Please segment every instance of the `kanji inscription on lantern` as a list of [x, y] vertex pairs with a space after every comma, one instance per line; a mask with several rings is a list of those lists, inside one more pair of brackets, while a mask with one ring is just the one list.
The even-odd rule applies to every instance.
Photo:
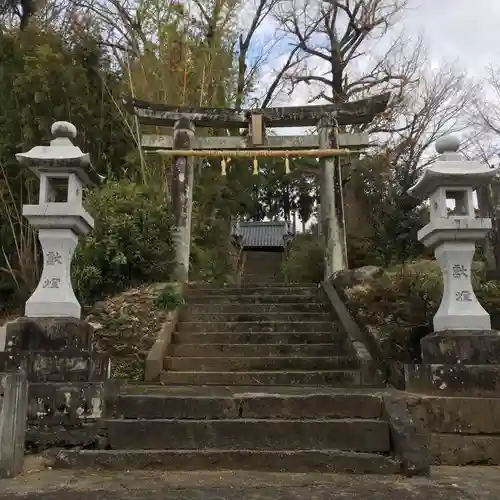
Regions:
[[472, 294], [471, 292], [467, 290], [462, 290], [464, 291], [460, 291], [456, 292], [456, 300], [459, 302], [472, 302]]
[[44, 289], [49, 288], [60, 288], [60, 284], [61, 280], [62, 279], [53, 277], [54, 278], [49, 278], [45, 279], [42, 286]]
[[468, 278], [469, 274], [467, 268], [462, 264], [454, 264], [452, 267], [452, 277], [455, 279]]
[[57, 265], [58, 264], [62, 264], [62, 257], [59, 252], [57, 252], [51, 251], [47, 253], [46, 264], [46, 265], [51, 266]]

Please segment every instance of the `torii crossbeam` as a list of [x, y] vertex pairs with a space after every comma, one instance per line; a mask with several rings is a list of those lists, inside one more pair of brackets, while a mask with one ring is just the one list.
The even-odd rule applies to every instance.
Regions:
[[345, 103], [327, 105], [266, 108], [237, 110], [229, 108], [206, 108], [180, 107], [157, 103], [131, 98], [125, 98], [124, 102], [128, 111], [138, 117], [140, 123], [147, 125], [164, 126], [171, 126], [182, 117], [188, 119], [197, 127], [224, 128], [247, 127], [252, 115], [256, 113], [262, 115], [266, 127], [289, 127], [312, 126], [317, 125], [320, 118], [326, 116], [334, 116], [339, 126], [364, 124], [368, 123], [385, 110], [390, 99], [390, 92], [369, 98]]

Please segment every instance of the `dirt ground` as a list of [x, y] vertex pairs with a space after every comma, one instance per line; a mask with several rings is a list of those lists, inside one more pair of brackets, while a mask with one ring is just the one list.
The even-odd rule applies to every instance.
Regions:
[[97, 500], [138, 499], [161, 500], [213, 500], [217, 499], [246, 500], [283, 500], [287, 499], [328, 500], [486, 500], [500, 500], [500, 467], [438, 467], [433, 469], [430, 478], [405, 478], [397, 476], [390, 476], [323, 474], [279, 474], [247, 472], [199, 472], [134, 471], [114, 472], [98, 470], [46, 470], [35, 457], [27, 460], [24, 473], [16, 478], [0, 481], [0, 500], [13, 500], [17, 498], [29, 500]]

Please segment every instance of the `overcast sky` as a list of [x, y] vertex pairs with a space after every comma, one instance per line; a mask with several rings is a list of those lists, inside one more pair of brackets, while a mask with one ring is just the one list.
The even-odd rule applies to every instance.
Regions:
[[422, 32], [432, 57], [439, 61], [444, 59], [455, 60], [472, 74], [481, 75], [488, 64], [500, 65], [500, 0], [411, 0], [411, 10], [402, 22], [404, 26], [408, 27], [409, 32], [417, 34]]
[[[394, 29], [394, 35], [403, 32], [405, 38], [416, 39], [422, 34], [433, 67], [444, 63], [454, 63], [467, 72], [470, 77], [481, 79], [488, 65], [500, 67], [500, 0], [419, 0], [409, 0], [409, 9], [403, 14], [399, 23]], [[307, 103], [309, 96], [308, 88], [304, 86], [290, 98], [284, 95], [274, 101], [272, 105], [298, 105]], [[258, 42], [253, 45], [256, 54], [260, 52], [259, 42], [270, 39], [279, 27], [270, 19], [264, 22], [258, 33]], [[268, 89], [273, 79], [272, 71], [267, 71], [264, 66], [259, 85], [261, 90]], [[276, 54], [268, 63], [270, 68], [277, 69], [284, 60]], [[247, 14], [241, 17], [242, 24], [246, 24], [253, 17]], [[301, 132], [281, 128], [280, 133]]]
[[[405, 37], [417, 39], [422, 34], [432, 62], [437, 65], [443, 62], [454, 63], [466, 70], [470, 77], [480, 78], [488, 65], [500, 66], [500, 0], [429, 0], [409, 0], [409, 7], [394, 30], [394, 34], [403, 32]], [[273, 20], [267, 19], [259, 29], [257, 42], [252, 45], [256, 54], [260, 53], [260, 45], [274, 35], [278, 27]], [[293, 105], [303, 104], [309, 99], [305, 88], [294, 96], [292, 101], [287, 100], [286, 104]], [[271, 72], [264, 71], [261, 80], [261, 88], [268, 88], [272, 79]], [[283, 60], [276, 53], [269, 62], [269, 66], [276, 69]], [[245, 12], [241, 20], [244, 25], [251, 20], [252, 16]], [[285, 102], [275, 102], [276, 106]], [[250, 0], [249, 6], [255, 2]]]

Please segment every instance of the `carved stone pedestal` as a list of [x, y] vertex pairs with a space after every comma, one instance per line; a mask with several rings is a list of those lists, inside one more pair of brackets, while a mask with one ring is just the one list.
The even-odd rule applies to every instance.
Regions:
[[30, 382], [92, 382], [103, 381], [109, 378], [109, 361], [107, 357], [94, 352], [92, 344], [93, 327], [86, 321], [69, 318], [28, 318], [24, 317], [7, 324], [6, 331], [6, 351], [8, 362], [12, 367], [19, 368], [26, 372], [27, 377]]
[[430, 394], [476, 396], [500, 396], [500, 332], [493, 330], [446, 330], [431, 334], [421, 339], [422, 355], [422, 365], [406, 366], [406, 388], [410, 391]]

